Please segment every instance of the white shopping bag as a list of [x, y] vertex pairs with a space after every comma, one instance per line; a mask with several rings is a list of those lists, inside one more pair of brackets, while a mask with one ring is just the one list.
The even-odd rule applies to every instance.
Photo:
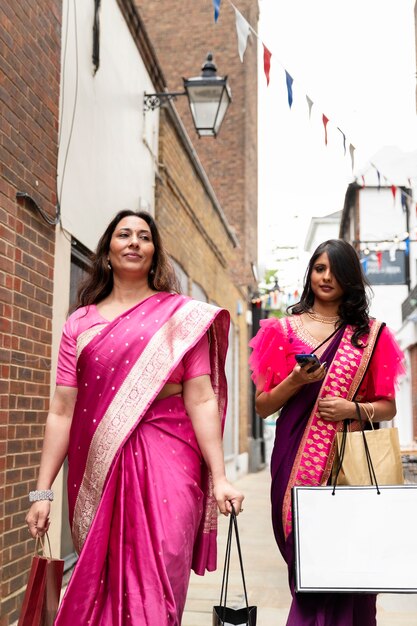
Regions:
[[292, 488], [293, 523], [295, 556], [295, 586], [297, 592], [417, 593], [417, 485], [379, 486], [355, 486], [296, 487]]

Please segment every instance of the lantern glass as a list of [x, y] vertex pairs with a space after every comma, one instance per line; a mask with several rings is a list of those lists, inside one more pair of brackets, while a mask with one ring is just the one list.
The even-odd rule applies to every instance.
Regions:
[[227, 83], [227, 78], [213, 76], [209, 78], [200, 77], [196, 77], [184, 80], [184, 86], [187, 92], [191, 112], [196, 130], [199, 136], [217, 136], [228, 107], [231, 101], [231, 96], [230, 89]]

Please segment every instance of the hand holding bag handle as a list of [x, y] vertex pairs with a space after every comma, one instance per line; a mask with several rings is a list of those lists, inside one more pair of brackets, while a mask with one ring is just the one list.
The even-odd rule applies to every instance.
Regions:
[[[231, 502], [232, 510], [230, 518], [227, 540], [221, 591], [219, 606], [213, 608], [213, 626], [222, 625], [226, 623], [237, 625], [240, 624], [246, 624], [249, 626], [256, 626], [256, 607], [248, 605], [248, 601], [246, 583], [244, 573], [243, 562], [237, 522], [237, 518], [233, 504]], [[227, 595], [229, 575], [233, 528], [234, 528], [241, 572], [245, 601], [246, 607], [242, 609], [234, 610], [227, 607]]]
[[[369, 449], [365, 434], [363, 422], [358, 402], [356, 400], [354, 403], [360, 425], [365, 451], [365, 453], [371, 484], [375, 485], [378, 495], [380, 492], [376, 476]], [[347, 430], [347, 421], [345, 420], [344, 424], [343, 435], [338, 465], [333, 484], [333, 495], [335, 492], [338, 476], [342, 467], [346, 444]]]
[[[61, 559], [54, 559], [52, 556], [50, 543], [48, 534], [46, 532], [46, 538], [49, 550], [49, 557], [46, 553], [45, 546], [45, 540], [38, 534], [35, 543], [35, 553], [32, 559], [31, 567], [25, 594], [23, 600], [18, 626], [51, 626], [53, 625], [59, 602], [63, 573], [64, 561]], [[42, 550], [42, 555], [38, 555], [39, 543]]]

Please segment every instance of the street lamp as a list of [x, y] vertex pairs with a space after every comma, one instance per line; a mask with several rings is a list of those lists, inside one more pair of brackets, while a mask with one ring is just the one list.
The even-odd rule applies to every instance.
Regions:
[[164, 92], [144, 95], [144, 111], [153, 110], [160, 107], [166, 102], [180, 96], [187, 95], [195, 128], [200, 137], [205, 136], [216, 137], [218, 133], [228, 107], [231, 101], [231, 91], [227, 81], [227, 76], [219, 78], [216, 74], [217, 68], [213, 61], [213, 55], [209, 53], [203, 66], [201, 75], [187, 79], [183, 79], [184, 92]]

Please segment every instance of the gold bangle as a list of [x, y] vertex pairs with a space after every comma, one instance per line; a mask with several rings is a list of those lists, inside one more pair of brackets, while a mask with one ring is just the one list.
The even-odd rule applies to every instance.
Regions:
[[368, 402], [366, 403], [361, 404], [361, 408], [362, 407], [367, 419], [368, 419], [373, 429], [373, 421], [375, 414], [375, 408], [372, 403]]
[[375, 416], [375, 408], [373, 404], [369, 402], [367, 403], [370, 408], [371, 414], [372, 415], [368, 416], [369, 421], [372, 423]]

